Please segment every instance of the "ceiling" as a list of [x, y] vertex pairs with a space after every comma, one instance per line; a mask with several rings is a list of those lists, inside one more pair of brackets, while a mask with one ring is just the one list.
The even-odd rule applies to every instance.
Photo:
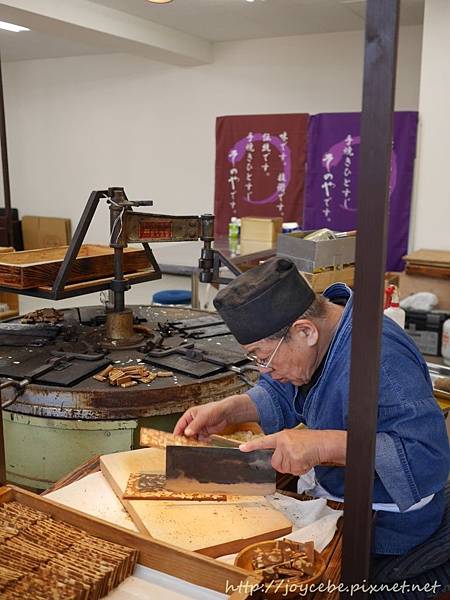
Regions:
[[[364, 28], [365, 8], [366, 2], [361, 0], [255, 0], [251, 2], [244, 0], [174, 0], [167, 4], [153, 4], [147, 0], [90, 0], [91, 2], [112, 8], [215, 42], [284, 36], [359, 30]], [[424, 0], [401, 0], [401, 25], [418, 25], [423, 23]]]
[[[244, 0], [176, 0], [164, 5], [153, 4], [147, 0], [90, 0], [83, 3], [84, 8], [91, 6], [94, 15], [94, 9], [111, 10], [119, 21], [137, 17], [141, 22], [166, 27], [165, 33], [187, 34], [211, 43], [273, 37], [360, 30], [364, 28], [365, 1], [359, 0], [255, 0], [251, 2]], [[51, 31], [34, 27], [28, 32], [14, 33], [0, 30], [0, 47], [2, 59], [11, 61], [41, 58], [51, 58], [122, 51], [113, 45], [97, 44], [94, 35], [88, 39], [76, 36], [67, 36], [56, 17]], [[419, 25], [423, 23], [424, 0], [401, 0], [401, 25]], [[2, 13], [2, 4], [0, 0], [0, 20], [7, 20]], [[23, 24], [20, 20], [12, 22]]]
[[2, 60], [7, 61], [12, 61], [73, 56], [87, 55], [105, 53], [105, 49], [92, 45], [84, 44], [80, 42], [55, 35], [33, 30], [24, 32], [16, 33], [4, 30], [0, 30], [0, 47]]

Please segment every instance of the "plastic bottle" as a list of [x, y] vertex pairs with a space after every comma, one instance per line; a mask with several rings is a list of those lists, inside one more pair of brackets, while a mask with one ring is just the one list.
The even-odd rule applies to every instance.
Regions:
[[385, 291], [384, 310], [390, 307], [392, 301], [392, 297], [395, 287], [394, 285], [390, 285], [386, 287]]
[[238, 231], [238, 237], [240, 240], [241, 228], [241, 218], [236, 218], [237, 227]]
[[237, 218], [236, 217], [232, 217], [228, 225], [228, 235], [229, 239], [238, 239], [239, 235], [239, 222]]
[[442, 336], [441, 352], [444, 364], [449, 365], [450, 367], [450, 319], [448, 319], [443, 323]]
[[392, 286], [392, 294], [390, 300], [390, 305], [384, 310], [384, 314], [394, 320], [400, 327], [405, 328], [405, 324], [406, 314], [404, 310], [399, 306], [399, 300], [398, 291], [396, 286]]

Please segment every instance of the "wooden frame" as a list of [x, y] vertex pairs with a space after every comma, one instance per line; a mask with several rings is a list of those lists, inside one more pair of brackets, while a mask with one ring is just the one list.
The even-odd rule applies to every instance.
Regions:
[[108, 523], [34, 494], [13, 486], [8, 485], [0, 488], [0, 504], [14, 500], [50, 515], [56, 519], [83, 529], [90, 534], [109, 541], [134, 548], [139, 552], [138, 562], [142, 565], [184, 580], [226, 594], [227, 585], [239, 586], [240, 582], [245, 582], [249, 576], [249, 572], [223, 562], [175, 547], [156, 540], [152, 540], [123, 528]]

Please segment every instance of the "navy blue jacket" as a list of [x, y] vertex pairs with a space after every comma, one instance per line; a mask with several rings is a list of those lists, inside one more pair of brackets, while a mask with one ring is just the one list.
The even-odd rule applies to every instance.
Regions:
[[[376, 554], [402, 554], [428, 538], [438, 527], [442, 519], [444, 507], [443, 489], [449, 473], [449, 444], [443, 415], [435, 400], [427, 367], [423, 358], [411, 338], [391, 318], [383, 317], [381, 364], [373, 503], [396, 503], [400, 512], [377, 511], [373, 549]], [[304, 398], [296, 386], [273, 381], [268, 373], [261, 375], [257, 385], [247, 392], [256, 405], [260, 418], [260, 423], [265, 433], [272, 433], [304, 423], [309, 429], [347, 430], [352, 318], [352, 291], [344, 284], [334, 284], [323, 293], [329, 299], [346, 296], [348, 300], [338, 327], [330, 345], [320, 377]], [[345, 468], [316, 466], [315, 470], [318, 483], [333, 496], [343, 497]], [[407, 512], [408, 508], [434, 493], [434, 498], [420, 509]]]

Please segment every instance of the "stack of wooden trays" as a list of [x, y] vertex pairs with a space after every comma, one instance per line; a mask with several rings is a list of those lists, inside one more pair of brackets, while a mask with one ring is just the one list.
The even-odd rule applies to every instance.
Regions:
[[96, 600], [105, 596], [133, 572], [139, 553], [134, 549], [97, 538], [76, 527], [54, 519], [42, 512], [16, 501], [13, 501], [0, 506], [0, 594], [3, 599], [21, 599], [46, 600], [51, 598]]
[[405, 256], [406, 266], [405, 272], [409, 275], [420, 275], [428, 277], [443, 279], [450, 279], [450, 251], [440, 250], [433, 250], [421, 249]]
[[[31, 558], [28, 552], [30, 571], [37, 573], [45, 580], [50, 580], [46, 595], [36, 588], [30, 594], [21, 590], [15, 595], [6, 596], [7, 585], [21, 580], [24, 576], [20, 569], [8, 562], [14, 551], [9, 548], [10, 541], [19, 535], [25, 535], [27, 528], [35, 524], [37, 528], [44, 526], [42, 522], [62, 525], [65, 531], [77, 531], [77, 542], [95, 539], [96, 547], [93, 554], [104, 556], [103, 548], [126, 547], [130, 552], [128, 560], [133, 562], [136, 550], [139, 564], [159, 571], [194, 584], [224, 593], [230, 585], [236, 588], [245, 583], [249, 575], [248, 571], [178, 547], [138, 534], [67, 507], [13, 486], [0, 486], [0, 510], [9, 516], [7, 521], [0, 513], [1, 530], [0, 535], [0, 549], [8, 548], [8, 560], [0, 559], [0, 597], [5, 599], [36, 600], [46, 600], [76, 598], [89, 598], [85, 595], [63, 595], [53, 569], [48, 569], [53, 557], [39, 561], [34, 560], [41, 557], [41, 553], [50, 553], [56, 550], [56, 546], [41, 537], [31, 540], [37, 549]], [[69, 567], [87, 564], [82, 560], [87, 558], [89, 563], [89, 573], [94, 563], [85, 546], [76, 546], [79, 550], [73, 557]], [[3, 436], [0, 426], [0, 463], [2, 462]], [[11, 515], [17, 513], [19, 504], [21, 517], [14, 519]], [[122, 574], [127, 572], [128, 566], [122, 562]], [[21, 558], [24, 562], [27, 556], [22, 551]], [[62, 569], [58, 564], [57, 572], [59, 577]], [[0, 465], [0, 479], [4, 471]], [[104, 557], [99, 560], [104, 567]], [[76, 588], [76, 592], [81, 594], [81, 589]]]

